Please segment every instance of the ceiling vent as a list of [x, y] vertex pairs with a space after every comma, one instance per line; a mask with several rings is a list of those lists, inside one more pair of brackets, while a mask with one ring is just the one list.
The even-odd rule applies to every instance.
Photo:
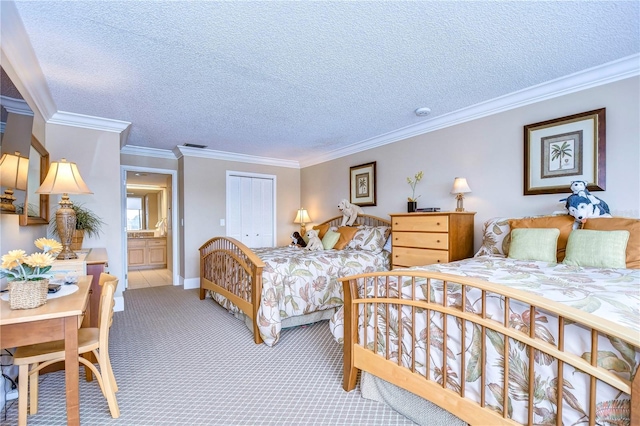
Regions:
[[185, 143], [183, 146], [187, 147], [203, 149], [207, 147], [204, 145], [195, 144], [189, 143]]

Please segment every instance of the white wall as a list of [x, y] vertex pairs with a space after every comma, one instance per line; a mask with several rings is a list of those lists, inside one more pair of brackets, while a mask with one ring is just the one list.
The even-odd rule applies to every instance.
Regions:
[[[46, 124], [46, 147], [50, 154], [51, 161], [58, 161], [63, 158], [76, 163], [81, 175], [93, 193], [92, 195], [69, 195], [73, 202], [81, 203], [99, 215], [105, 224], [99, 237], [89, 238], [85, 236], [82, 247], [89, 248], [106, 247], [109, 264], [108, 272], [118, 277], [124, 277], [126, 270], [122, 260], [122, 252], [123, 242], [122, 237], [120, 171], [120, 134], [116, 132], [102, 131], [55, 124]], [[53, 216], [58, 206], [60, 196], [51, 196], [50, 203]], [[124, 280], [121, 278], [116, 294], [119, 299], [124, 289]]]
[[566, 209], [559, 201], [563, 194], [523, 196], [524, 156], [523, 126], [530, 124], [605, 107], [606, 111], [606, 190], [593, 193], [607, 202], [614, 214], [640, 218], [640, 77], [632, 78], [523, 107], [415, 137], [303, 169], [301, 173], [302, 203], [308, 209], [312, 218], [324, 219], [337, 214], [337, 202], [349, 195], [349, 167], [373, 161], [377, 161], [377, 206], [363, 208], [367, 213], [385, 217], [390, 213], [406, 211], [406, 202], [411, 190], [405, 178], [424, 170], [424, 179], [416, 185], [419, 207], [440, 207], [444, 210], [455, 210], [455, 198], [450, 193], [455, 176], [466, 177], [473, 192], [465, 197], [465, 210], [475, 211], [475, 247], [479, 248], [482, 223], [490, 217], [543, 214]]

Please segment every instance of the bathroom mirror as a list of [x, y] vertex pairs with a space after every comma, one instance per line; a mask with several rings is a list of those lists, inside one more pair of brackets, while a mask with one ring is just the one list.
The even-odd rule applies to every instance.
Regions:
[[29, 156], [29, 169], [26, 194], [24, 206], [19, 222], [21, 226], [49, 224], [49, 195], [39, 194], [35, 193], [45, 179], [49, 166], [49, 154], [45, 147], [40, 143], [36, 137], [32, 135]]

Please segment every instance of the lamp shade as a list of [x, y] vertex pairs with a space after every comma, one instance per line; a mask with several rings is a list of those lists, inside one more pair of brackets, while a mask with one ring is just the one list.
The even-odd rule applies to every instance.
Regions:
[[453, 187], [450, 194], [454, 194], [469, 193], [471, 192], [470, 186], [469, 188], [466, 178], [455, 177]]
[[3, 187], [20, 190], [27, 190], [28, 165], [29, 161], [27, 157], [22, 157], [19, 152], [15, 152], [15, 154], [4, 153], [0, 160], [0, 185]]
[[35, 193], [42, 194], [92, 194], [92, 192], [87, 186], [80, 175], [76, 164], [72, 162], [67, 162], [64, 158], [57, 162], [52, 162], [44, 181]]
[[309, 223], [312, 221], [311, 220], [306, 209], [300, 208], [297, 212], [297, 214], [294, 220], [294, 223]]

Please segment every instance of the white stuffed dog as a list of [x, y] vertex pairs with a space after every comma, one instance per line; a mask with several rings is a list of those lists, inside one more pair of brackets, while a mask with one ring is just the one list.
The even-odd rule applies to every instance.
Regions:
[[307, 250], [323, 250], [324, 248], [321, 240], [318, 236], [318, 231], [314, 230], [308, 230], [306, 234], [308, 241], [306, 247]]
[[358, 214], [365, 214], [362, 208], [354, 204], [351, 204], [347, 199], [342, 199], [338, 205], [338, 209], [342, 212], [343, 216], [342, 222], [341, 226], [352, 226], [356, 219]]

